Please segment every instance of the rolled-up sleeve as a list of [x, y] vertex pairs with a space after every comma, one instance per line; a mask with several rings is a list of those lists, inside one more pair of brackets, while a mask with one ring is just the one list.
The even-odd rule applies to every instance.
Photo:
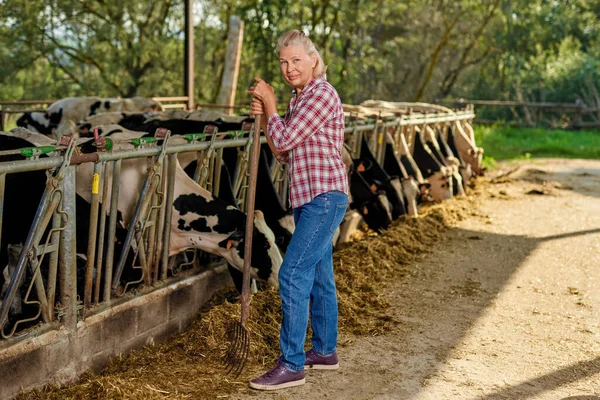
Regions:
[[319, 87], [309, 93], [304, 97], [301, 96], [294, 108], [298, 110], [286, 123], [283, 118], [276, 114], [272, 115], [268, 121], [268, 132], [276, 148], [287, 157], [287, 153], [297, 147], [309, 137], [314, 134], [325, 125], [326, 121], [335, 110], [334, 93], [326, 87]]

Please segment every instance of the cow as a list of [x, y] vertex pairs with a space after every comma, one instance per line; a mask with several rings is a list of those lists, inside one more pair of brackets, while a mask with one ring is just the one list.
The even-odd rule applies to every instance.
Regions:
[[386, 134], [385, 157], [383, 167], [389, 174], [401, 177], [401, 184], [408, 215], [414, 217], [418, 216], [417, 202], [420, 195], [420, 190], [418, 182], [414, 177], [410, 176], [399, 159], [397, 153], [394, 148], [394, 141], [390, 134]]
[[[17, 262], [27, 237], [46, 184], [46, 174], [44, 170], [7, 174], [5, 183], [2, 233], [0, 249], [1, 287], [0, 297], [3, 301], [16, 268]], [[91, 204], [76, 194], [76, 232], [77, 290], [79, 296], [83, 298], [83, 281], [85, 274]], [[12, 150], [35, 146], [56, 145], [55, 141], [41, 134], [32, 132], [22, 128], [16, 128], [11, 133], [0, 133], [0, 150]], [[30, 272], [26, 270], [17, 286], [16, 296], [11, 304], [9, 325], [19, 319], [36, 314], [38, 308], [22, 310], [23, 299], [29, 287], [32, 278]], [[125, 239], [126, 231], [120, 223], [123, 219], [117, 214], [117, 227], [114, 240], [115, 246], [115, 254], [119, 254], [120, 246]], [[24, 159], [20, 154], [0, 156], [0, 161], [4, 162]], [[49, 256], [45, 256], [40, 268], [45, 281], [47, 275], [48, 261]], [[122, 280], [123, 284], [140, 279], [138, 275], [127, 274]], [[46, 237], [50, 228], [48, 226], [41, 241], [42, 246], [46, 241]], [[35, 290], [29, 298], [36, 298]], [[105, 236], [104, 244], [108, 245], [109, 241]]]
[[434, 200], [439, 201], [445, 200], [451, 198], [453, 194], [451, 175], [451, 171], [446, 167], [442, 165], [432, 153], [428, 146], [423, 142], [423, 138], [420, 130], [416, 130], [414, 135], [413, 154], [414, 160], [424, 177], [427, 178], [430, 184], [430, 193]]
[[463, 160], [471, 166], [473, 173], [479, 176], [483, 176], [485, 170], [482, 163], [483, 150], [481, 147], [477, 147], [474, 142], [470, 140], [469, 135], [463, 128], [460, 121], [456, 121], [454, 125], [453, 135], [454, 137], [457, 150]]
[[42, 112], [25, 112], [17, 121], [17, 125], [39, 133], [56, 138], [65, 134], [73, 133], [76, 123], [92, 115], [107, 112], [157, 111], [162, 109], [160, 103], [150, 99], [139, 97], [125, 99], [92, 97], [71, 97], [59, 100], [51, 104], [47, 109]]
[[415, 180], [419, 187], [419, 195], [416, 202], [419, 204], [427, 202], [433, 199], [430, 193], [431, 184], [423, 176], [413, 157], [406, 140], [404, 134], [399, 136], [399, 143], [396, 144], [399, 150], [400, 163], [405, 169], [408, 175]]
[[446, 167], [451, 176], [452, 181], [453, 195], [458, 195], [460, 196], [465, 195], [462, 176], [460, 175], [459, 168], [460, 163], [458, 159], [449, 156], [447, 157], [442, 153], [440, 145], [435, 136], [433, 129], [428, 125], [424, 130], [425, 144], [428, 146], [432, 153], [441, 164]]
[[223, 132], [242, 129], [244, 122], [252, 123], [254, 119], [247, 117], [237, 117], [225, 115], [216, 112], [194, 111], [190, 112], [178, 110], [158, 113], [110, 113], [94, 116], [78, 123], [77, 127], [80, 136], [85, 136], [90, 135], [94, 127], [102, 125], [117, 124], [127, 129], [137, 131], [141, 131], [153, 134], [159, 128], [164, 128], [170, 130], [173, 135], [181, 135], [191, 133], [202, 133], [208, 125], [215, 126], [219, 132]]
[[444, 136], [442, 129], [437, 129], [437, 140], [440, 146], [441, 153], [447, 158], [451, 157], [456, 158], [458, 165], [459, 171], [461, 175], [463, 182], [463, 186], [466, 190], [466, 186], [471, 179], [473, 175], [472, 170], [470, 165], [464, 162], [460, 156], [457, 150], [454, 142], [454, 138], [451, 129], [447, 129], [446, 135], [447, 139]]
[[360, 174], [372, 187], [375, 192], [381, 190], [385, 192], [387, 198], [391, 208], [391, 219], [394, 220], [400, 216], [406, 214], [406, 208], [399, 175], [390, 176], [379, 164], [370, 149], [364, 135], [361, 141], [361, 149], [360, 158], [353, 160], [355, 167], [355, 171]]
[[[177, 160], [176, 166], [173, 204], [167, 206], [173, 207], [171, 223], [171, 237], [168, 250], [170, 256], [175, 255], [188, 248], [196, 248], [222, 257], [239, 270], [243, 270], [245, 226], [246, 215], [238, 209], [215, 197], [186, 174]], [[278, 288], [278, 271], [282, 261], [281, 253], [276, 245], [273, 233], [266, 223], [262, 211], [256, 210], [254, 217], [254, 226], [252, 246], [251, 278], [266, 282], [271, 286]], [[122, 213], [126, 226], [131, 219], [147, 171], [147, 163], [145, 159], [129, 159], [123, 160], [121, 168], [118, 208]], [[77, 182], [78, 192], [88, 201], [91, 197], [92, 164], [88, 163], [77, 166]], [[134, 147], [127, 142], [133, 138], [131, 132], [115, 132], [110, 137], [115, 143], [115, 149], [126, 149]], [[140, 137], [144, 134], [137, 132], [137, 136]]]

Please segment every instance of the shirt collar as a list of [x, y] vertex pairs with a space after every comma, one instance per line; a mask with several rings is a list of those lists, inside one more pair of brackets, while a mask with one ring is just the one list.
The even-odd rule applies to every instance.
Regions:
[[[319, 83], [326, 80], [324, 76], [322, 76], [312, 80], [304, 87], [303, 92], [305, 92], [309, 91]], [[292, 90], [292, 94], [295, 95], [297, 94], [297, 90], [295, 88]]]

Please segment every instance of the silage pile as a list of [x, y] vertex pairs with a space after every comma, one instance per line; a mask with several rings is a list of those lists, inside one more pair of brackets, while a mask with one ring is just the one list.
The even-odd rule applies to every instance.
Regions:
[[[252, 332], [252, 345], [247, 367], [238, 379], [224, 376], [221, 359], [229, 347], [226, 328], [231, 322], [239, 320], [239, 305], [236, 293], [231, 291], [221, 291], [204, 307], [188, 330], [164, 343], [145, 347], [126, 356], [114, 358], [100, 374], [86, 373], [77, 384], [62, 388], [52, 386], [20, 395], [18, 399], [192, 399], [227, 397], [231, 393], [247, 390], [247, 381], [259, 372], [271, 367], [277, 357], [279, 348], [280, 300], [276, 290], [265, 290], [253, 295], [249, 327]], [[402, 218], [381, 235], [363, 231], [363, 238], [334, 253], [334, 262], [339, 303], [339, 318], [340, 334], [382, 335], [397, 323], [387, 312], [389, 306], [385, 298], [385, 289], [392, 282], [404, 279], [419, 272], [410, 263], [426, 252], [428, 247], [443, 239], [444, 232], [456, 222], [474, 213], [477, 199], [484, 188], [484, 180], [480, 179], [478, 185], [467, 198], [449, 200], [441, 204], [423, 207], [418, 218]]]

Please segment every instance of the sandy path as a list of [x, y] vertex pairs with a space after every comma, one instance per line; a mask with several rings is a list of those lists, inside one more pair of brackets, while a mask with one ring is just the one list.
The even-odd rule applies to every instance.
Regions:
[[[583, 400], [600, 399], [600, 161], [564, 160], [546, 160], [522, 164], [519, 170], [510, 175], [511, 180], [491, 185], [478, 211], [449, 231], [446, 239], [414, 266], [415, 274], [394, 284], [386, 294], [394, 306], [391, 311], [402, 323], [386, 336], [361, 338], [344, 335], [340, 339], [339, 353], [342, 365], [339, 371], [309, 371], [305, 386], [269, 393], [241, 390], [239, 398], [305, 399], [474, 399], [557, 399]], [[525, 194], [532, 190], [543, 194]]]

